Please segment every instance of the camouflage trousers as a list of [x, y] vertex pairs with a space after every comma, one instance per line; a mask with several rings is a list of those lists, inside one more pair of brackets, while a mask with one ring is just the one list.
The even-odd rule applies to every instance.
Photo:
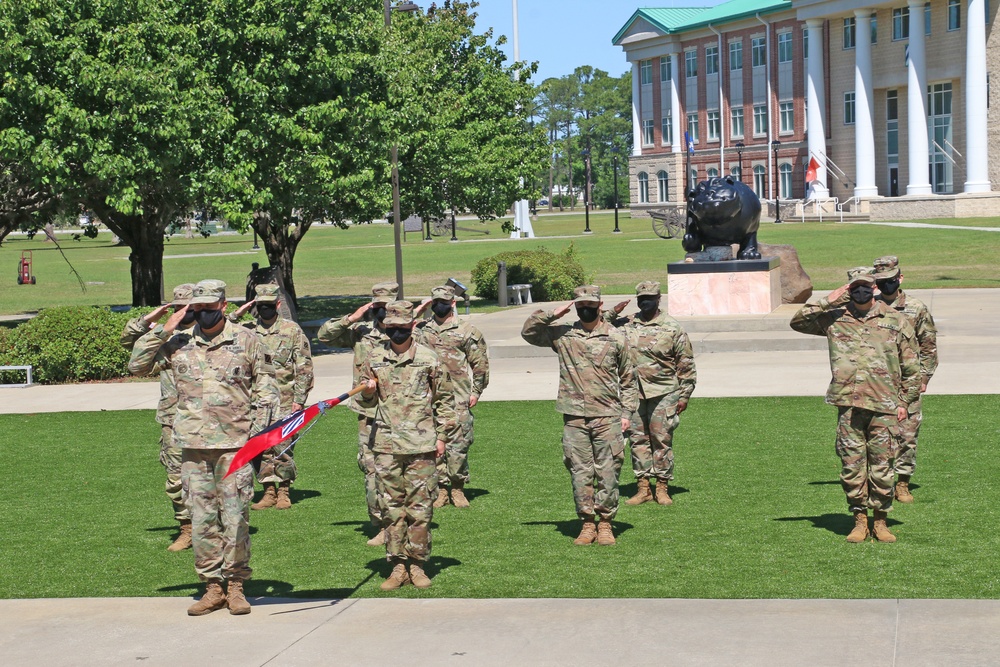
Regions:
[[451, 486], [457, 485], [463, 485], [469, 481], [470, 477], [468, 461], [468, 453], [474, 439], [473, 426], [474, 419], [470, 410], [460, 408], [456, 410], [458, 418], [458, 429], [455, 437], [447, 442], [445, 454], [437, 459], [437, 472], [439, 484]]
[[916, 462], [917, 439], [922, 421], [922, 412], [919, 399], [916, 404], [909, 406], [916, 411], [908, 413], [907, 419], [898, 423], [899, 434], [898, 447], [896, 452], [894, 468], [896, 474], [912, 476], [915, 470]]
[[619, 417], [597, 417], [587, 418], [564, 414], [563, 450], [565, 466], [570, 473], [577, 515], [582, 519], [589, 520], [595, 517], [610, 521], [617, 513], [619, 501], [619, 475], [624, 458], [624, 440]]
[[836, 445], [836, 451], [842, 462], [841, 481], [851, 513], [870, 509], [889, 511], [892, 507], [894, 480], [892, 458], [898, 433], [896, 416], [877, 413], [859, 408], [840, 407], [839, 412]]
[[385, 501], [386, 554], [388, 559], [404, 558], [422, 562], [427, 560], [431, 552], [431, 534], [430, 525], [433, 513], [433, 502], [437, 494], [436, 457], [434, 452], [409, 455], [375, 453], [374, 459], [379, 489], [384, 495]]
[[223, 579], [247, 580], [253, 572], [249, 566], [250, 554], [249, 505], [253, 495], [253, 469], [247, 464], [227, 479], [223, 479], [237, 451], [184, 448], [182, 455], [182, 478], [191, 513], [192, 527], [192, 541], [196, 571], [202, 581], [219, 581]]
[[674, 460], [672, 446], [672, 436], [679, 423], [679, 416], [676, 412], [677, 400], [668, 395], [646, 399], [640, 399], [637, 411], [633, 414], [628, 432], [633, 470], [637, 478], [652, 478], [664, 481], [673, 480]]
[[288, 445], [284, 443], [270, 449], [263, 453], [260, 468], [258, 474], [258, 480], [261, 484], [272, 483], [279, 484], [283, 482], [292, 482], [296, 479], [297, 469], [291, 449], [280, 456], [277, 455]]
[[374, 420], [359, 414], [358, 449], [357, 465], [364, 475], [365, 494], [369, 517], [372, 525], [376, 527], [382, 528], [385, 515], [385, 501], [379, 491], [376, 478], [375, 455], [371, 448], [372, 440], [372, 427]]
[[173, 443], [172, 427], [168, 425], [161, 425], [160, 455], [159, 460], [164, 467], [166, 473], [165, 492], [173, 507], [175, 519], [182, 522], [190, 520], [190, 514], [183, 492], [181, 469], [182, 449]]

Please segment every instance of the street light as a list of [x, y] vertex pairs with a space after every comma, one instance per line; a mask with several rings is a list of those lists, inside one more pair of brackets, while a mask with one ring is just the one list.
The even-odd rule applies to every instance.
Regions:
[[770, 144], [772, 150], [774, 170], [775, 192], [775, 218], [774, 223], [777, 224], [783, 222], [780, 218], [780, 206], [779, 202], [780, 198], [780, 187], [779, 176], [777, 166], [777, 152], [778, 148], [781, 144], [781, 142], [777, 140], [773, 140]]
[[[394, 238], [396, 281], [398, 285], [397, 299], [404, 299], [401, 234], [402, 224], [400, 213], [400, 200], [398, 162], [398, 144], [394, 142], [391, 149], [391, 173]], [[391, 0], [384, 0], [384, 20], [387, 33], [391, 28], [391, 11], [411, 12], [419, 10], [418, 6], [411, 2], [403, 2], [393, 7]]]
[[586, 179], [584, 195], [585, 211], [585, 227], [584, 234], [592, 234], [589, 222], [590, 197], [591, 183], [591, 174], [590, 151], [589, 148], [581, 151], [581, 156], [583, 156], [585, 161], [585, 179]]
[[613, 161], [614, 177], [613, 182], [614, 188], [615, 210], [614, 212], [615, 226], [613, 233], [621, 233], [619, 226], [619, 205], [618, 182], [618, 154], [619, 150], [617, 146], [612, 146], [611, 151], [613, 155]]
[[742, 161], [743, 153], [745, 148], [745, 144], [741, 141], [734, 144], [737, 151], [739, 160], [739, 171], [738, 173], [739, 181], [742, 182]]

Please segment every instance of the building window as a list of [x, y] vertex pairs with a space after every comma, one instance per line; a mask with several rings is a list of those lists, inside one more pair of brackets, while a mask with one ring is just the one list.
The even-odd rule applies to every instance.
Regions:
[[669, 177], [666, 171], [660, 170], [657, 175], [658, 187], [658, 202], [665, 202], [669, 201], [669, 192], [668, 188], [669, 182]]
[[652, 60], [642, 60], [640, 63], [640, 80], [642, 85], [648, 85], [652, 83]]
[[672, 142], [673, 133], [672, 128], [672, 114], [670, 110], [667, 110], [664, 114], [661, 122], [662, 144], [668, 144]]
[[754, 189], [756, 194], [760, 198], [764, 197], [766, 189], [765, 170], [762, 165], [755, 165], [753, 168]]
[[788, 101], [779, 103], [780, 133], [785, 134], [794, 132], [794, 109], [792, 101]]
[[688, 78], [692, 78], [697, 76], [697, 51], [687, 51], [685, 54], [686, 76]]
[[786, 162], [781, 164], [779, 168], [779, 197], [785, 199], [790, 199], [792, 191], [792, 165]]
[[697, 168], [692, 168], [689, 172], [688, 178], [689, 182], [689, 190], [697, 186], [698, 180], [698, 173]]
[[639, 172], [637, 176], [638, 184], [638, 194], [640, 203], [649, 203], [649, 190], [648, 175], [644, 172]]
[[707, 114], [708, 138], [709, 141], [719, 141], [721, 134], [721, 128], [720, 111], [709, 111]]
[[731, 42], [729, 45], [729, 66], [731, 71], [741, 70], [743, 66], [742, 43], [741, 41], [739, 42]]
[[691, 113], [687, 115], [687, 131], [691, 142], [698, 143], [699, 139], [698, 133], [699, 125], [698, 113]]
[[671, 79], [671, 66], [669, 58], [660, 58], [660, 74], [661, 82], [669, 82]]
[[902, 7], [904, 8], [893, 9], [892, 14], [893, 36], [893, 41], [908, 39], [909, 35], [909, 7]]
[[953, 152], [954, 154], [952, 127], [952, 84], [948, 82], [928, 86], [928, 122], [931, 139], [930, 152], [931, 150], [930, 171], [930, 180], [934, 193], [944, 194], [953, 192]]
[[715, 167], [710, 167], [707, 171], [707, 176], [709, 179], [714, 178], [719, 178], [719, 170]]
[[792, 41], [792, 36], [791, 32], [786, 32], [778, 34], [778, 63], [787, 63], [792, 61], [793, 54]]
[[931, 7], [930, 2], [926, 2], [924, 9], [924, 19], [925, 35], [931, 35]]
[[809, 55], [809, 33], [808, 28], [803, 28], [802, 32], [803, 54], [803, 59], [808, 59]]
[[855, 18], [853, 17], [843, 19], [843, 48], [846, 50], [855, 48], [856, 26]]
[[948, 30], [951, 31], [960, 29], [961, 25], [961, 7], [960, 0], [949, 0], [948, 5]]
[[740, 167], [738, 165], [732, 167], [730, 172], [732, 177], [736, 180], [742, 182], [742, 178], [741, 171]]
[[744, 134], [744, 109], [741, 107], [733, 107], [731, 110], [731, 136], [734, 138], [743, 138]]
[[898, 90], [888, 90], [886, 93], [886, 114], [887, 122], [886, 126], [887, 142], [887, 155], [889, 165], [898, 165], [899, 144], [898, 142], [899, 132], [898, 107]]
[[642, 135], [643, 145], [650, 146], [654, 144], [653, 127], [653, 119], [646, 119], [642, 121]]
[[705, 48], [706, 60], [706, 75], [718, 74], [719, 70], [719, 51], [717, 46], [710, 46]]
[[872, 45], [877, 43], [878, 28], [877, 30], [877, 16], [876, 12], [872, 12], [870, 21], [871, 41]]
[[752, 67], [762, 67], [766, 65], [766, 42], [764, 37], [752, 38]]
[[850, 125], [855, 123], [855, 92], [844, 92], [844, 125]]
[[754, 135], [757, 136], [766, 135], [768, 131], [768, 117], [766, 105], [755, 105], [753, 109], [754, 119]]

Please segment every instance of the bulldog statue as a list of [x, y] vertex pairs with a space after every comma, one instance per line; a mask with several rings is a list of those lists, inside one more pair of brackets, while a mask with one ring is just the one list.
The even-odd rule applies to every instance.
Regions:
[[728, 176], [711, 178], [701, 182], [688, 193], [686, 230], [682, 240], [682, 246], [694, 261], [732, 260], [731, 244], [739, 244], [737, 259], [750, 260], [762, 258], [756, 245], [761, 211], [761, 205], [758, 197], [748, 186]]

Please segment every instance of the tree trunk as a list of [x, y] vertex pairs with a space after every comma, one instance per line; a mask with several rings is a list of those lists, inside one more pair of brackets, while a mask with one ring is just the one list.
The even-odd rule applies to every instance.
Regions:
[[567, 179], [570, 197], [571, 197], [571, 210], [575, 210], [576, 198], [574, 194], [573, 183], [571, 148], [571, 126], [570, 122], [567, 122], [566, 127], [566, 142], [567, 164]]
[[164, 293], [162, 264], [164, 248], [164, 236], [170, 216], [169, 212], [153, 209], [152, 213], [145, 215], [123, 215], [109, 209], [101, 202], [90, 201], [87, 206], [96, 213], [103, 223], [131, 249], [129, 260], [131, 264], [132, 298], [132, 306], [158, 306], [162, 304]]
[[554, 194], [553, 190], [554, 184], [554, 175], [556, 166], [555, 147], [555, 135], [551, 128], [549, 133], [550, 139], [550, 146], [549, 185], [549, 202], [548, 209], [550, 213], [553, 211], [554, 201]]
[[267, 213], [259, 213], [254, 216], [253, 225], [263, 243], [270, 265], [277, 268], [281, 277], [282, 285], [296, 311], [298, 306], [293, 274], [294, 257], [298, 244], [311, 225], [312, 221], [299, 218], [294, 226], [290, 215], [276, 218]]

